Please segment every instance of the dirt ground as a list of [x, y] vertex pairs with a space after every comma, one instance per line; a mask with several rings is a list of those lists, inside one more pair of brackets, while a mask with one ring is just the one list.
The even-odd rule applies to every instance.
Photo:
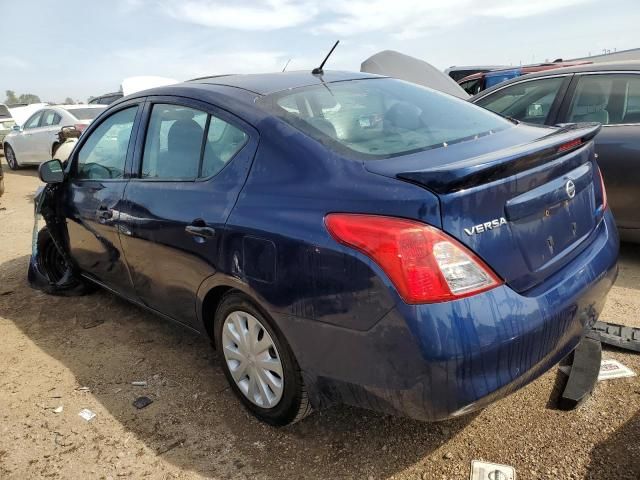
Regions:
[[[32, 231], [32, 194], [39, 183], [34, 169], [11, 172], [5, 167], [6, 194], [0, 199], [0, 479], [54, 478], [89, 479], [143, 478], [160, 479], [236, 478], [241, 479], [468, 479], [471, 459], [514, 465], [519, 479], [640, 479], [640, 377], [600, 381], [592, 398], [576, 411], [562, 412], [553, 407], [564, 376], [555, 368], [527, 387], [479, 412], [453, 421], [430, 424], [344, 407], [318, 412], [292, 427], [277, 429], [263, 425], [247, 414], [228, 388], [209, 342], [102, 291], [79, 299], [51, 297], [30, 289], [25, 281]], [[620, 276], [607, 301], [602, 319], [640, 327], [640, 246], [625, 245], [622, 251]], [[640, 373], [640, 355], [607, 349], [602, 358], [614, 358]], [[150, 406], [138, 411], [131, 402], [143, 394], [154, 400]], [[86, 407], [97, 415], [88, 423], [77, 414]], [[147, 387], [131, 386], [131, 381], [147, 381]]]

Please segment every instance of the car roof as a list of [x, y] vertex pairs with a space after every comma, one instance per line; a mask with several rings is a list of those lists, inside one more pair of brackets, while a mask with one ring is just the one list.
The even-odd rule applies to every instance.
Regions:
[[258, 95], [266, 95], [285, 90], [308, 86], [344, 81], [374, 78], [378, 78], [382, 76], [359, 72], [335, 71], [326, 71], [321, 75], [315, 75], [308, 71], [297, 71], [257, 74], [240, 74], [203, 77], [191, 80], [185, 83], [194, 83], [227, 86], [243, 89]]
[[619, 62], [613, 62], [591, 63], [552, 69], [526, 74], [493, 86], [479, 93], [469, 100], [472, 102], [506, 86], [515, 83], [525, 80], [542, 77], [553, 76], [565, 74], [599, 72], [622, 72], [626, 71], [635, 72], [640, 72], [640, 61], [621, 61]]

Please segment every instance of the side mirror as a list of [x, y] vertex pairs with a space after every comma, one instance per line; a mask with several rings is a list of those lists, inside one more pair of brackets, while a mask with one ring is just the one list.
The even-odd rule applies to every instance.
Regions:
[[12, 130], [14, 131], [18, 131], [18, 133], [21, 129], [21, 127], [19, 125], [15, 124], [12, 126]]
[[45, 183], [49, 184], [53, 184], [60, 183], [64, 180], [64, 173], [62, 165], [60, 161], [56, 159], [52, 159], [40, 165], [38, 170], [40, 179]]

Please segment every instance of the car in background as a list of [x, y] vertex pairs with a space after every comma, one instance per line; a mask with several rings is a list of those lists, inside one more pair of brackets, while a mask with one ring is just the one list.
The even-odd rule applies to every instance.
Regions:
[[4, 137], [10, 132], [15, 124], [15, 120], [14, 120], [8, 107], [4, 104], [0, 104], [0, 150], [2, 150], [3, 142]]
[[483, 73], [495, 70], [503, 69], [508, 68], [508, 66], [502, 65], [483, 65], [479, 66], [452, 66], [447, 69], [443, 72], [457, 82], [468, 76], [479, 73]]
[[102, 105], [78, 105], [69, 105], [47, 106], [35, 112], [26, 120], [22, 126], [15, 125], [10, 133], [6, 135], [3, 142], [5, 158], [9, 167], [14, 170], [24, 165], [37, 165], [51, 159], [60, 143], [58, 132], [65, 126], [73, 126], [78, 130], [82, 131], [107, 107]]
[[555, 128], [516, 123], [458, 98], [400, 80], [364, 73], [329, 71], [297, 72], [209, 77], [136, 93], [110, 106], [79, 138], [65, 166], [57, 159], [40, 165], [39, 176], [47, 185], [36, 197], [35, 216], [43, 214], [47, 227], [36, 231], [28, 276], [31, 286], [62, 296], [85, 292], [87, 284], [102, 286], [140, 306], [210, 337], [232, 391], [255, 416], [273, 425], [296, 422], [314, 410], [342, 402], [430, 421], [455, 417], [480, 408], [534, 380], [574, 350], [597, 319], [616, 275], [619, 241], [595, 158], [592, 139], [601, 127], [596, 124]]
[[124, 96], [122, 92], [113, 92], [96, 97], [92, 98], [87, 104], [94, 105], [109, 105], [120, 99]]
[[622, 240], [640, 243], [640, 149], [640, 61], [590, 64], [545, 71], [520, 77], [493, 87], [471, 98], [471, 102], [492, 111], [531, 124], [548, 125], [589, 122], [599, 122], [603, 127], [595, 139], [595, 149], [598, 155], [598, 164], [602, 172], [607, 190], [608, 201], [614, 215]]
[[469, 95], [475, 95], [484, 90], [508, 80], [531, 73], [570, 66], [586, 64], [591, 63], [586, 61], [576, 62], [569, 62], [555, 61], [557, 62], [545, 63], [517, 67], [505, 68], [479, 73], [467, 76], [457, 82]]

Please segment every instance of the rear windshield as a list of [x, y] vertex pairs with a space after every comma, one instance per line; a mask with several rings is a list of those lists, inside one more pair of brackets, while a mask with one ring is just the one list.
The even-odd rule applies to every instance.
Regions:
[[0, 118], [12, 118], [12, 116], [8, 108], [4, 105], [1, 105], [0, 103]]
[[501, 117], [467, 102], [439, 92], [395, 79], [366, 79], [324, 84], [281, 92], [264, 97], [260, 101], [262, 105], [288, 123], [340, 153], [362, 159], [375, 159], [392, 157], [476, 139], [511, 127], [512, 123]]
[[79, 120], [93, 120], [105, 109], [101, 108], [95, 108], [83, 108], [67, 109], [68, 112]]

